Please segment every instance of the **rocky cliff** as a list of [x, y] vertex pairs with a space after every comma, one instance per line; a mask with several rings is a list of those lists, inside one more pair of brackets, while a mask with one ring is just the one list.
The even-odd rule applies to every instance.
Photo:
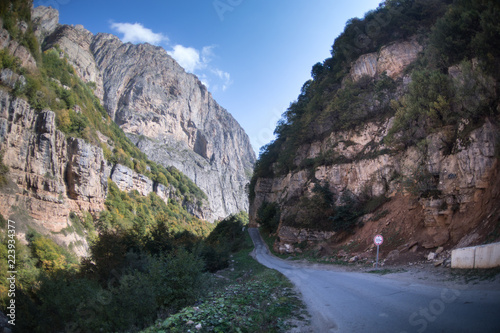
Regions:
[[[244, 190], [255, 158], [247, 136], [230, 114], [216, 103], [206, 89], [194, 75], [188, 74], [162, 49], [148, 45], [123, 44], [114, 36], [102, 34], [95, 36], [80, 26], [58, 26], [58, 12], [52, 8], [38, 7], [32, 11], [32, 34], [48, 49], [57, 45], [60, 57], [73, 66], [78, 77], [92, 88], [96, 96], [103, 102], [112, 118], [128, 133], [133, 141], [155, 161], [184, 170], [207, 194], [210, 202], [206, 203], [196, 186], [186, 182], [183, 175], [174, 170], [168, 175], [168, 170], [161, 171], [164, 178], [159, 180], [136, 152], [134, 159], [151, 178], [132, 169], [129, 157], [125, 158], [127, 166], [109, 158], [117, 143], [102, 133], [94, 128], [86, 127], [94, 137], [76, 138], [70, 133], [59, 130], [61, 110], [51, 111], [45, 105], [61, 103], [52, 89], [74, 92], [55, 78], [47, 77], [45, 83], [57, 86], [45, 90], [40, 84], [42, 75], [31, 52], [0, 26], [0, 48], [7, 51], [3, 59], [7, 59], [0, 70], [0, 152], [2, 169], [9, 168], [0, 185], [0, 214], [15, 221], [18, 237], [24, 241], [23, 234], [32, 229], [52, 237], [58, 244], [67, 246], [80, 256], [86, 255], [88, 248], [86, 231], [75, 216], [84, 217], [90, 214], [95, 220], [105, 208], [105, 203], [108, 193], [108, 179], [112, 180], [121, 191], [135, 191], [146, 197], [153, 191], [169, 205], [173, 203], [189, 213], [203, 220], [213, 221], [248, 208], [248, 201]], [[83, 113], [88, 106], [83, 104], [61, 112], [72, 112], [70, 116], [88, 120]], [[109, 126], [111, 122], [100, 114], [86, 113], [90, 117], [102, 118], [100, 126]], [[27, 100], [44, 102], [33, 107]], [[26, 95], [35, 87], [32, 100]], [[26, 30], [28, 24], [21, 22], [18, 26]], [[9, 60], [11, 56], [17, 57], [19, 62]], [[164, 176], [173, 177], [171, 184]]]
[[[208, 195], [211, 212], [207, 218], [212, 221], [248, 208], [248, 200], [244, 189], [249, 180], [255, 156], [246, 133], [230, 114], [218, 104], [197, 77], [187, 73], [161, 48], [146, 44], [135, 45], [122, 43], [117, 37], [107, 34], [94, 35], [80, 26], [53, 26], [53, 20], [44, 19], [51, 24], [39, 30], [49, 32], [45, 40], [45, 48], [57, 45], [76, 69], [77, 74], [86, 82], [95, 82], [95, 94], [101, 99], [109, 115], [128, 134], [130, 139], [152, 160], [165, 166], [174, 166], [189, 177]], [[35, 11], [46, 13], [47, 9], [38, 6]], [[42, 13], [35, 16], [42, 17]]]
[[17, 232], [21, 235], [27, 232], [29, 227], [44, 233], [48, 231], [55, 234], [55, 238], [61, 243], [74, 249], [77, 254], [82, 255], [86, 253], [87, 247], [85, 236], [70, 232], [65, 234], [64, 230], [73, 226], [69, 218], [70, 212], [86, 211], [95, 214], [104, 209], [107, 187], [107, 181], [110, 171], [101, 148], [94, 147], [80, 139], [70, 138], [66, 139], [63, 133], [56, 130], [55, 115], [52, 111], [34, 112], [25, 100], [14, 98], [4, 91], [0, 89], [0, 149], [3, 153], [3, 163], [9, 167], [9, 183], [0, 193], [0, 210], [5, 217], [10, 216], [17, 224]]
[[[464, 118], [457, 127], [444, 126], [420, 136], [416, 144], [390, 145], [388, 138], [398, 116], [390, 113], [355, 125], [347, 130], [334, 129], [325, 138], [317, 135], [315, 140], [298, 145], [292, 152], [293, 165], [286, 174], [280, 173], [280, 161], [275, 159], [268, 173], [275, 176], [254, 178], [254, 196], [250, 208], [250, 219], [253, 224], [261, 222], [266, 213], [260, 212], [270, 203], [277, 203], [280, 218], [275, 249], [283, 253], [301, 252], [304, 248], [316, 246], [317, 253], [332, 254], [331, 249], [343, 246], [355, 247], [360, 254], [373, 250], [372, 237], [378, 233], [382, 233], [391, 244], [386, 248], [404, 250], [447, 248], [476, 244], [498, 236], [500, 209], [497, 204], [500, 199], [499, 165], [498, 158], [500, 130], [497, 116], [483, 118], [475, 127], [468, 126], [470, 121]], [[349, 73], [343, 78], [341, 91], [349, 89], [352, 82], [377, 83], [390, 77], [395, 86], [381, 98], [374, 99], [368, 93], [362, 97], [367, 100], [358, 107], [382, 108], [408, 101], [403, 97], [408, 93], [413, 77], [407, 68], [418, 59], [425, 48], [414, 37], [381, 47], [379, 52], [362, 55], [351, 63]], [[476, 105], [488, 95], [490, 110], [499, 110], [495, 80], [481, 73], [478, 80], [485, 83], [486, 94], [475, 85], [472, 99]], [[466, 64], [447, 68], [447, 77], [456, 85], [462, 85], [471, 78], [465, 74]], [[332, 225], [346, 221], [354, 223], [349, 231]], [[320, 193], [328, 193], [330, 202], [324, 202]], [[294, 138], [289, 136], [283, 147]], [[455, 110], [465, 107], [462, 103]], [[280, 155], [287, 149], [281, 148]], [[425, 125], [414, 123], [415, 127]]]
[[[398, 235], [398, 239], [405, 238], [405, 242], [412, 242], [428, 249], [459, 244], [465, 247], [485, 235], [474, 229], [495, 227], [500, 213], [495, 204], [500, 198], [500, 187], [497, 177], [499, 169], [496, 153], [498, 147], [499, 127], [487, 120], [483, 126], [470, 133], [468, 145], [455, 154], [445, 155], [444, 132], [436, 133], [426, 138], [427, 147], [413, 147], [397, 153], [385, 153], [383, 144], [370, 152], [375, 157], [359, 158], [361, 154], [372, 148], [373, 142], [379, 142], [387, 133], [391, 120], [380, 123], [368, 123], [355, 130], [335, 133], [322, 142], [315, 142], [300, 148], [296, 162], [299, 164], [307, 158], [316, 158], [326, 151], [333, 152], [344, 159], [351, 162], [317, 166], [314, 170], [301, 170], [276, 178], [259, 178], [255, 187], [255, 197], [250, 210], [250, 221], [257, 222], [257, 210], [264, 202], [278, 202], [281, 210], [281, 223], [277, 233], [280, 240], [278, 247], [282, 251], [292, 252], [299, 242], [333, 240], [336, 232], [316, 230], [314, 226], [304, 228], [289, 226], [286, 220], [296, 218], [298, 213], [296, 207], [301, 197], [312, 197], [315, 183], [326, 184], [334, 194], [336, 205], [342, 205], [343, 193], [359, 197], [388, 197], [391, 202], [362, 217], [362, 226], [352, 238], [369, 246], [372, 234]], [[416, 197], [404, 184], [407, 180], [413, 185], [437, 190], [435, 196]]]

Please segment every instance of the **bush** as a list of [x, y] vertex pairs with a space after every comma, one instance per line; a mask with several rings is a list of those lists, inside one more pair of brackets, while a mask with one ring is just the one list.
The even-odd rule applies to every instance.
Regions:
[[38, 261], [38, 266], [46, 272], [51, 273], [63, 270], [70, 270], [76, 268], [76, 258], [65, 249], [57, 244], [52, 240], [39, 234], [31, 235], [30, 245], [33, 255]]
[[4, 164], [3, 161], [3, 152], [0, 152], [0, 187], [7, 184], [7, 175], [9, 171], [9, 167]]
[[244, 243], [244, 227], [248, 222], [248, 217], [245, 212], [240, 214], [231, 216], [218, 223], [214, 230], [210, 234], [201, 246], [200, 255], [203, 259], [205, 263], [205, 269], [210, 272], [214, 272], [228, 267], [229, 263], [230, 253], [239, 251], [242, 247]]
[[279, 225], [280, 219], [280, 209], [278, 204], [274, 202], [264, 202], [259, 208], [257, 212], [257, 222], [262, 225], [263, 230], [269, 233], [275, 233]]
[[11, 55], [10, 54], [7, 49], [1, 49], [0, 52], [0, 67], [1, 69], [6, 68], [10, 69], [15, 72], [19, 70], [21, 66], [19, 58], [16, 57]]
[[448, 122], [453, 116], [451, 109], [451, 101], [453, 96], [450, 77], [436, 70], [425, 70], [417, 70], [412, 73], [412, 80], [410, 84], [408, 93], [402, 98], [401, 102], [393, 102], [393, 106], [396, 110], [396, 114], [393, 126], [389, 129], [388, 140], [391, 141], [397, 132], [400, 136], [399, 141], [408, 146], [413, 145], [427, 135], [427, 132], [431, 129], [442, 126]]
[[495, 0], [485, 0], [481, 1], [465, 0], [456, 0], [443, 17], [437, 21], [432, 30], [430, 41], [439, 56], [438, 65], [444, 67], [459, 63], [465, 59], [472, 59], [478, 57], [487, 62], [488, 65], [495, 67], [495, 59], [500, 56], [500, 31], [498, 28], [498, 23], [500, 19], [500, 4]]
[[329, 218], [332, 224], [332, 230], [336, 232], [340, 232], [351, 231], [356, 226], [358, 218], [363, 214], [360, 204], [353, 196], [350, 192], [343, 192], [341, 199], [343, 205], [337, 206], [335, 210], [335, 214]]

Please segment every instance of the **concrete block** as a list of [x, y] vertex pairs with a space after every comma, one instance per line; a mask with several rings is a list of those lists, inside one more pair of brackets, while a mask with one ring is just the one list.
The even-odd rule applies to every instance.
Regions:
[[500, 266], [500, 243], [496, 243], [477, 247], [475, 253], [475, 268], [491, 268]]
[[452, 251], [451, 262], [451, 267], [453, 268], [470, 269], [474, 268], [475, 260], [475, 247], [469, 247], [471, 248], [466, 248], [456, 249]]

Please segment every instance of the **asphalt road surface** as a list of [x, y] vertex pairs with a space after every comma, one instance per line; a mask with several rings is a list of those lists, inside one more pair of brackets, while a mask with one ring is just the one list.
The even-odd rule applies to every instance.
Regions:
[[292, 281], [300, 291], [312, 317], [312, 326], [316, 332], [395, 332], [399, 333], [406, 332], [448, 332], [452, 333], [465, 332], [491, 332], [500, 333], [500, 290], [478, 290], [466, 285], [458, 285], [451, 281], [438, 286], [425, 285], [420, 282], [400, 281], [373, 274], [336, 271], [335, 269], [316, 268], [282, 260], [270, 254], [257, 229], [250, 227], [249, 232], [255, 245], [254, 256], [261, 264], [279, 271]]

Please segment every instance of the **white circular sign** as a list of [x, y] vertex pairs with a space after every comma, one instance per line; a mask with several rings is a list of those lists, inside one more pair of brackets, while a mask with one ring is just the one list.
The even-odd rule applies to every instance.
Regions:
[[374, 241], [375, 245], [379, 246], [380, 245], [383, 243], [383, 236], [381, 235], [377, 235], [374, 237]]

